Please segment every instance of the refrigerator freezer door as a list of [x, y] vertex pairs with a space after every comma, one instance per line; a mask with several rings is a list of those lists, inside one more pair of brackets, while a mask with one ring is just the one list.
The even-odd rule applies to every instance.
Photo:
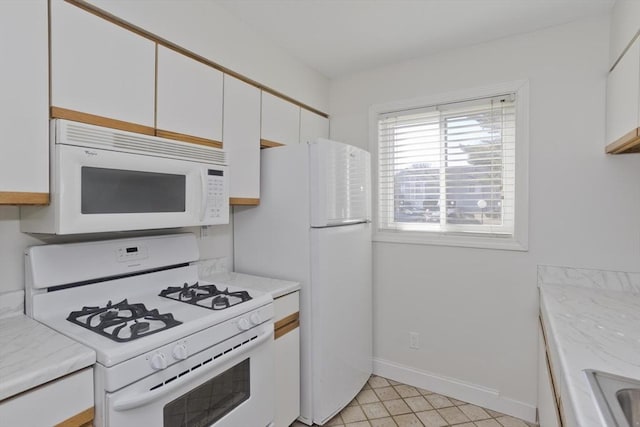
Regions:
[[312, 345], [313, 421], [318, 424], [324, 424], [354, 398], [367, 381], [372, 371], [372, 325], [371, 228], [369, 222], [347, 226], [311, 229], [311, 303], [309, 307], [313, 321], [311, 335]]
[[370, 206], [370, 154], [366, 151], [356, 147], [338, 142], [324, 139], [319, 139], [309, 145], [310, 155], [309, 159], [310, 165], [311, 227], [321, 227], [369, 221], [371, 217]]

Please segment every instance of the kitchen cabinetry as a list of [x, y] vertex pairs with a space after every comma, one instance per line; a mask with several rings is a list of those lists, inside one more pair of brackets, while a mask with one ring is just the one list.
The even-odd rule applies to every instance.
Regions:
[[607, 78], [606, 135], [606, 152], [614, 154], [640, 152], [640, 1], [618, 0], [612, 10], [610, 42], [611, 62], [612, 67]]
[[559, 409], [560, 402], [557, 396], [555, 385], [548, 356], [548, 352], [543, 329], [540, 323], [538, 334], [538, 425], [546, 427], [560, 427], [563, 425], [561, 419]]
[[0, 51], [2, 55], [2, 66], [0, 70], [0, 91], [3, 101], [0, 105], [0, 130], [3, 140], [0, 150], [0, 204], [47, 204], [49, 199], [48, 170], [49, 163], [48, 150], [48, 65], [47, 0], [28, 1], [18, 0], [0, 1]]
[[299, 142], [300, 130], [300, 107], [281, 98], [275, 96], [262, 90], [262, 98], [261, 109], [262, 113], [261, 124], [261, 146], [266, 147], [294, 144]]
[[224, 148], [228, 155], [230, 179], [230, 203], [238, 205], [258, 205], [260, 194], [260, 141], [261, 91], [257, 88], [229, 75], [224, 75], [224, 115], [223, 138]]
[[157, 52], [157, 83], [156, 134], [160, 136], [220, 147], [222, 139], [223, 103], [223, 76], [221, 72], [211, 67], [160, 45]]
[[299, 290], [274, 299], [275, 319], [275, 365], [276, 389], [275, 427], [288, 427], [300, 414], [300, 350], [299, 305]]
[[640, 39], [636, 39], [608, 76], [607, 83], [607, 142], [608, 140], [607, 152], [611, 153], [628, 152], [640, 152]]
[[51, 7], [51, 111], [52, 116], [87, 122], [141, 133], [154, 134], [155, 62], [155, 43], [115, 24], [85, 11], [62, 0], [51, 0]]
[[325, 117], [305, 109], [301, 109], [300, 116], [300, 136], [299, 141], [302, 143], [313, 141], [317, 138], [329, 138], [329, 119]]
[[11, 426], [52, 426], [77, 427], [90, 425], [94, 417], [93, 368], [87, 368], [81, 371], [68, 375], [62, 378], [0, 402], [0, 418], [2, 425]]

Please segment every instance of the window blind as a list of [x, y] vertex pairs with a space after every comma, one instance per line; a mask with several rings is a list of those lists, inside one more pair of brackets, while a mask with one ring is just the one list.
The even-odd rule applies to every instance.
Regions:
[[509, 93], [491, 97], [378, 114], [378, 227], [380, 231], [415, 231], [510, 236], [514, 234], [515, 192], [516, 100], [515, 94]]

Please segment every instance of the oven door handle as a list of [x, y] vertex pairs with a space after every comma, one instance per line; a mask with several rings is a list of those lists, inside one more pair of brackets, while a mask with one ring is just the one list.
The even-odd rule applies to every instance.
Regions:
[[[129, 397], [125, 397], [113, 403], [113, 409], [120, 412], [140, 407], [158, 399], [167, 394], [180, 387], [191, 378], [189, 374], [177, 378], [168, 384], [151, 391], [149, 391]], [[245, 354], [273, 338], [273, 332], [265, 334], [242, 346], [236, 351], [234, 350], [216, 359], [216, 363], [211, 362], [204, 370], [202, 366], [197, 372], [201, 373], [208, 372], [217, 368], [221, 363], [239, 355]]]

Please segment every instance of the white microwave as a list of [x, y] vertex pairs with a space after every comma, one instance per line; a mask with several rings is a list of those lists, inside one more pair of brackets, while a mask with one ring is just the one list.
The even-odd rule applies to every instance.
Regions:
[[51, 121], [51, 148], [50, 205], [21, 207], [21, 231], [35, 233], [70, 234], [152, 229], [221, 224], [229, 223], [229, 188], [225, 152], [220, 149], [64, 120], [58, 119]]

